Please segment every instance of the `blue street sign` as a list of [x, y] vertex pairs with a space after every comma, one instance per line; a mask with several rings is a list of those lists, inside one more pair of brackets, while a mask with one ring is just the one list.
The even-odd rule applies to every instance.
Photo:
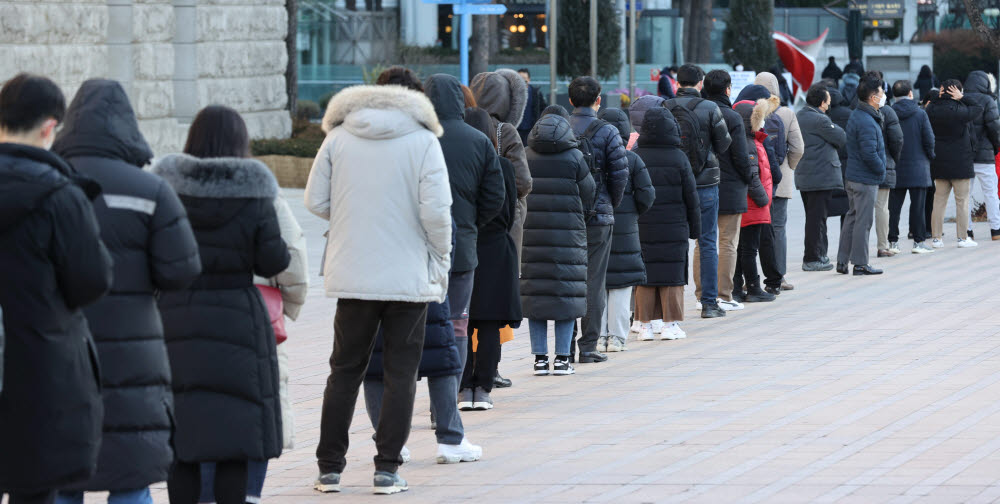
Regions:
[[501, 15], [507, 12], [507, 6], [500, 4], [456, 4], [452, 6], [454, 14], [493, 15]]
[[[643, 0], [637, 0], [636, 5], [636, 11], [640, 11], [644, 10]], [[625, 4], [625, 11], [628, 12], [631, 8], [631, 1], [627, 0]]]
[[488, 3], [492, 0], [422, 0], [422, 3], [441, 4], [481, 4]]

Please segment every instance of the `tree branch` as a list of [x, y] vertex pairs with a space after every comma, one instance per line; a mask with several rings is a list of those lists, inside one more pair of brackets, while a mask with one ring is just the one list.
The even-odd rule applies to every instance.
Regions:
[[968, 18], [973, 29], [976, 31], [980, 38], [986, 42], [994, 52], [1000, 52], [1000, 35], [997, 31], [987, 26], [983, 20], [983, 14], [981, 6], [977, 0], [963, 0]]

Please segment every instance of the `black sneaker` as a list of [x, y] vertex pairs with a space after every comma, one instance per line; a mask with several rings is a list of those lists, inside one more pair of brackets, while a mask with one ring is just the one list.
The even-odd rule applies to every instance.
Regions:
[[569, 362], [568, 357], [561, 356], [557, 356], [554, 362], [552, 374], [558, 376], [570, 375], [575, 374], [575, 370]]
[[[709, 304], [705, 303], [704, 302], [702, 310], [702, 318], [718, 318], [726, 316], [726, 312], [719, 307], [718, 303], [713, 303]], [[737, 297], [734, 292], [733, 300], [737, 300]], [[742, 300], [737, 302], [743, 302]]]
[[776, 299], [776, 295], [761, 290], [759, 286], [748, 287], [746, 302], [750, 303], [759, 302], [770, 302]]
[[537, 355], [534, 364], [534, 376], [545, 376], [550, 374], [550, 366], [549, 361], [547, 356]]
[[608, 360], [607, 355], [596, 351], [591, 352], [580, 352], [579, 359], [579, 363], [595, 363], [604, 362]]
[[781, 290], [782, 289], [769, 286], [766, 286], [764, 290], [765, 292], [776, 296], [781, 294]]

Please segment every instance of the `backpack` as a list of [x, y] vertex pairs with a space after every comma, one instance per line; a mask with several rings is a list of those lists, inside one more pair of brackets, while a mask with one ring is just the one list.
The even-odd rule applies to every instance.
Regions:
[[695, 177], [699, 176], [707, 163], [708, 147], [702, 134], [700, 121], [694, 110], [704, 100], [695, 98], [689, 100], [686, 105], [680, 105], [675, 99], [665, 102], [666, 108], [671, 111], [679, 126], [681, 142], [681, 149], [688, 159]]
[[769, 136], [765, 143], [769, 150], [769, 154], [773, 156], [771, 160], [772, 165], [779, 166], [784, 162], [787, 156], [787, 148], [786, 133], [784, 124], [779, 116], [775, 113], [772, 113], [767, 116], [763, 129]]
[[596, 160], [596, 150], [593, 144], [593, 138], [604, 125], [611, 124], [601, 119], [595, 119], [586, 129], [583, 134], [576, 136], [578, 143], [577, 149], [583, 154], [584, 161], [588, 168], [595, 182], [595, 189], [594, 208], [588, 209], [586, 216], [588, 220], [596, 215], [596, 206], [597, 200], [596, 196], [599, 195], [604, 183], [603, 169], [598, 164]]

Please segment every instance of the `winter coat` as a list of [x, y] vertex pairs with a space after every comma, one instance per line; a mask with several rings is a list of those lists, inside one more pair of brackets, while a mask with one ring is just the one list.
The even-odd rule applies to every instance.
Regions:
[[[845, 130], [845, 139], [846, 137], [846, 129], [852, 110], [849, 106], [849, 101], [844, 99], [839, 90], [830, 87], [828, 90], [831, 96], [831, 105], [827, 113], [833, 123]], [[842, 189], [836, 189], [828, 205], [828, 215], [833, 216], [846, 215], [849, 207], [846, 191]], [[839, 153], [841, 166], [842, 178], [846, 176], [847, 156], [846, 140], [844, 146], [839, 149]], [[847, 79], [848, 73], [843, 77]]]
[[276, 347], [268, 311], [259, 290], [252, 284], [253, 274], [270, 279], [287, 269], [291, 258], [281, 235], [273, 200], [278, 194], [277, 183], [267, 166], [253, 159], [227, 158], [202, 159], [180, 154], [161, 158], [152, 169], [175, 189], [183, 202], [196, 237], [203, 266], [201, 276], [186, 290], [161, 294], [159, 303], [170, 360], [175, 400], [176, 429], [174, 439], [177, 460], [190, 463], [239, 459], [265, 460], [279, 456], [283, 445]]
[[677, 286], [686, 285], [688, 281], [688, 259], [689, 239], [697, 239], [701, 232], [701, 212], [695, 179], [688, 159], [682, 150], [679, 127], [671, 112], [663, 107], [648, 110], [645, 116], [638, 148], [636, 152], [645, 163], [655, 192], [655, 199], [649, 211], [640, 216], [638, 222], [642, 255], [646, 269], [646, 286]]
[[536, 123], [529, 137], [527, 156], [535, 188], [528, 197], [528, 216], [525, 222], [524, 243], [521, 259], [521, 277], [520, 286], [523, 316], [531, 320], [564, 320], [582, 317], [586, 311], [588, 248], [585, 216], [587, 209], [594, 207], [596, 185], [581, 152], [577, 148], [577, 140], [568, 121], [559, 115], [546, 115]]
[[915, 100], [899, 98], [892, 106], [899, 119], [904, 138], [902, 151], [896, 166], [896, 188], [914, 188], [929, 187], [933, 184], [930, 175], [930, 160], [935, 158], [935, 137], [927, 113], [919, 106]]
[[541, 116], [544, 110], [548, 105], [544, 95], [538, 87], [528, 84], [527, 88], [527, 100], [525, 110], [521, 121], [517, 126], [519, 133], [524, 141], [527, 136], [534, 124]]
[[714, 102], [702, 99], [698, 91], [692, 88], [682, 88], [677, 91], [677, 98], [670, 100], [681, 106], [685, 106], [690, 100], [701, 100], [693, 110], [700, 122], [700, 129], [704, 143], [707, 149], [706, 163], [701, 172], [695, 175], [698, 188], [717, 186], [720, 182], [720, 173], [718, 157], [724, 153], [730, 146], [732, 140], [729, 135], [727, 125], [719, 108]]
[[[638, 230], [638, 217], [649, 209], [656, 195], [643, 160], [634, 152], [627, 151], [629, 175], [621, 204], [616, 208], [611, 250], [606, 277], [606, 286], [608, 290], [642, 285], [645, 281], [645, 268], [642, 258]], [[615, 126], [621, 135], [624, 142], [632, 130], [627, 113], [618, 108], [608, 108], [602, 110], [598, 117]]]
[[971, 98], [965, 95], [961, 101], [953, 100], [946, 94], [930, 102], [926, 110], [935, 138], [935, 157], [931, 162], [931, 179], [966, 179], [975, 177], [974, 166], [977, 142], [974, 131], [974, 120], [983, 115], [983, 109]]
[[646, 112], [650, 109], [655, 108], [662, 108], [666, 100], [662, 97], [654, 95], [644, 95], [636, 99], [628, 108], [629, 120], [634, 130], [641, 135], [641, 129]]
[[[788, 154], [788, 149], [785, 124], [776, 112], [781, 105], [781, 99], [776, 95], [771, 93], [765, 86], [758, 84], [753, 84], [743, 88], [736, 99], [736, 103], [747, 101], [754, 103], [762, 99], [772, 101], [770, 108], [776, 111], [767, 115], [762, 129], [767, 135], [764, 141], [764, 146], [767, 156], [769, 166], [779, 166], [786, 158]], [[782, 180], [780, 170], [773, 170], [772, 175], [772, 183], [775, 189]]]
[[[614, 211], [621, 203], [629, 176], [625, 147], [618, 129], [614, 125], [607, 124], [597, 130], [591, 139], [591, 143], [594, 153], [595, 168], [601, 172], [603, 180], [597, 180], [597, 197], [594, 209], [597, 213], [588, 220], [588, 225], [598, 225], [609, 226], [614, 224]], [[573, 130], [573, 134], [577, 136], [583, 135], [592, 122], [598, 119], [596, 113], [591, 107], [578, 107], [573, 110], [569, 121]]]
[[886, 177], [880, 187], [890, 189], [895, 187], [897, 179], [896, 170], [896, 166], [904, 146], [904, 138], [899, 119], [894, 109], [889, 106], [883, 106], [879, 109], [883, 117], [883, 137], [885, 141], [886, 159]]
[[925, 96], [927, 96], [931, 89], [940, 87], [940, 83], [936, 76], [932, 74], [930, 76], [918, 77], [914, 84], [914, 90], [918, 91], [917, 100], [922, 101]]
[[964, 85], [964, 93], [978, 106], [982, 109], [982, 114], [976, 117], [973, 122], [974, 137], [976, 142], [975, 163], [980, 164], [992, 164], [1000, 146], [1000, 114], [994, 92], [990, 89], [989, 78], [985, 72], [977, 70], [970, 73]]
[[732, 108], [732, 104], [728, 96], [721, 94], [707, 97], [716, 103], [720, 110], [726, 123], [732, 142], [728, 150], [719, 157], [720, 171], [719, 200], [719, 215], [726, 215], [742, 214], [747, 208], [746, 204], [747, 190], [748, 185], [752, 179], [752, 170], [747, 151], [747, 138], [745, 134], [742, 118]]
[[800, 191], [844, 190], [844, 185], [838, 150], [846, 144], [846, 132], [840, 127], [833, 123], [829, 116], [814, 107], [807, 105], [796, 114], [804, 142], [804, 155], [800, 160], [794, 175], [796, 188]]
[[857, 89], [860, 83], [860, 74], [849, 72], [845, 68], [845, 73], [840, 84], [839, 91], [843, 99], [843, 103], [848, 104], [852, 103], [856, 98]]
[[506, 198], [501, 213], [481, 228], [477, 247], [480, 266], [476, 268], [469, 311], [470, 320], [479, 321], [495, 321], [517, 328], [523, 319], [519, 289], [519, 264], [515, 245], [509, 232], [516, 215], [516, 181], [512, 163], [505, 159], [501, 159], [503, 175], [507, 190], [511, 197]]
[[750, 101], [741, 101], [736, 103], [733, 108], [743, 119], [745, 131], [750, 132], [747, 136], [748, 151], [750, 155], [757, 162], [757, 180], [752, 183], [748, 191], [747, 210], [741, 218], [741, 227], [757, 224], [771, 224], [771, 218], [770, 211], [774, 188], [768, 155], [764, 146], [768, 135], [763, 129], [768, 116], [774, 113], [780, 102], [773, 97], [762, 99], [755, 103]]
[[0, 400], [0, 487], [8, 491], [38, 492], [80, 483], [92, 477], [97, 465], [104, 412], [101, 396], [98, 357], [82, 308], [100, 298], [111, 287], [112, 259], [102, 242], [90, 199], [101, 191], [95, 182], [82, 179], [57, 155], [35, 147], [0, 142], [0, 284], [9, 287], [0, 290], [0, 305], [4, 310], [4, 387]]
[[439, 140], [447, 166], [452, 198], [452, 216], [458, 229], [452, 271], [458, 273], [473, 271], [477, 265], [476, 243], [479, 228], [494, 218], [502, 209], [504, 202], [504, 182], [496, 152], [490, 139], [464, 121], [464, 99], [460, 82], [453, 75], [437, 74], [429, 77], [424, 83], [425, 92], [430, 99], [444, 132]]
[[509, 69], [499, 69], [494, 72], [486, 72], [478, 74], [472, 79], [470, 86], [479, 107], [487, 111], [493, 119], [493, 129], [497, 131], [499, 155], [513, 162], [515, 172], [518, 202], [515, 221], [510, 233], [520, 256], [521, 251], [523, 230], [526, 213], [526, 197], [532, 190], [533, 185], [525, 155], [525, 147], [516, 128], [522, 121], [527, 101], [528, 85], [518, 73]]
[[868, 185], [878, 185], [885, 181], [886, 171], [886, 147], [882, 129], [883, 119], [882, 114], [869, 105], [862, 103], [851, 113], [846, 130], [848, 157], [845, 180]]
[[[775, 112], [784, 125], [786, 148], [786, 155], [780, 166], [780, 182], [775, 190], [774, 197], [783, 198], [789, 198], [793, 197], [795, 189], [793, 173], [804, 154], [805, 148], [803, 136], [795, 112], [787, 106], [780, 106]], [[780, 91], [777, 78], [773, 74], [766, 72], [762, 72], [755, 78], [755, 84], [763, 85], [774, 95], [779, 95]]]
[[344, 90], [331, 98], [322, 125], [328, 133], [313, 165], [305, 192], [305, 205], [311, 212], [329, 221], [329, 235], [323, 268], [328, 298], [413, 302], [442, 302], [446, 298], [451, 260], [451, 193], [445, 160], [438, 139], [444, 133], [429, 99], [421, 93], [394, 86], [356, 86]]
[[113, 283], [109, 294], [84, 310], [96, 345], [101, 366], [105, 415], [97, 473], [87, 482], [63, 488], [92, 491], [139, 488], [167, 479], [174, 456], [171, 444], [173, 405], [170, 370], [160, 313], [156, 303], [156, 293], [187, 288], [201, 272], [198, 245], [179, 197], [163, 179], [141, 169], [154, 155], [139, 130], [136, 118], [123, 88], [115, 81], [91, 80], [84, 83], [68, 109], [66, 119], [53, 147], [80, 173], [100, 183], [104, 194], [93, 202], [103, 241], [114, 259]]
[[666, 99], [671, 99], [675, 98], [675, 91], [668, 72], [661, 72], [657, 86], [657, 96]]

